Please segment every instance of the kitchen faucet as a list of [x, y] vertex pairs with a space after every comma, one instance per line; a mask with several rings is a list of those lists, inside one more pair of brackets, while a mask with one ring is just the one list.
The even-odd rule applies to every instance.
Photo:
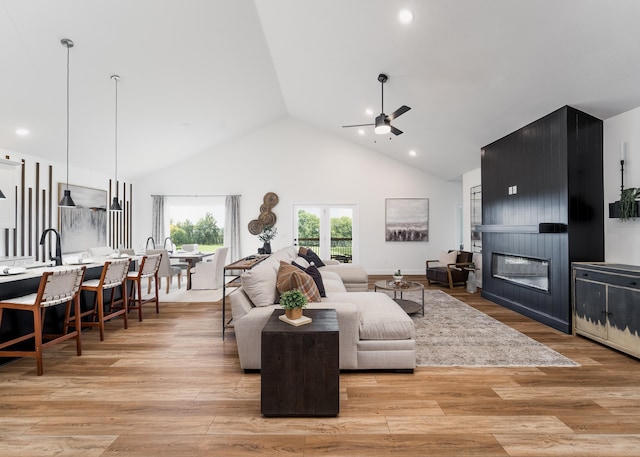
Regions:
[[56, 266], [62, 266], [61, 242], [60, 235], [56, 230], [52, 228], [47, 228], [49, 229], [44, 230], [41, 236], [39, 244], [44, 246], [46, 236], [49, 232], [53, 232], [56, 237], [56, 255], [54, 256], [51, 255], [51, 252], [49, 252], [50, 259], [55, 261]]
[[148, 249], [149, 245], [150, 240], [152, 244], [152, 249], [155, 249], [156, 247], [154, 238], [152, 236], [148, 237], [148, 238], [146, 242], [145, 249]]
[[[170, 237], [166, 237], [163, 244], [163, 248], [167, 250], [168, 252], [172, 252], [173, 248], [173, 244], [171, 239]], [[169, 242], [169, 246], [167, 249], [167, 240]]]

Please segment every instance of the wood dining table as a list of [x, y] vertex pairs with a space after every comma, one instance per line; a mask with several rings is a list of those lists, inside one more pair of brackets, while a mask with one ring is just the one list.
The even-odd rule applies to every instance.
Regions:
[[175, 251], [169, 254], [169, 258], [179, 260], [186, 262], [187, 266], [187, 290], [191, 290], [191, 281], [192, 269], [195, 265], [197, 263], [208, 257], [212, 256], [216, 253], [212, 252], [205, 252], [183, 251]]

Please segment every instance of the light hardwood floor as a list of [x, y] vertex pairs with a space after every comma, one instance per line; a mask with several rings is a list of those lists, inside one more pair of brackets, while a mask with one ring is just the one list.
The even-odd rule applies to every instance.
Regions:
[[582, 364], [576, 368], [417, 368], [414, 374], [371, 372], [341, 374], [340, 416], [333, 418], [266, 419], [260, 416], [260, 374], [242, 374], [232, 330], [224, 343], [220, 333], [221, 303], [162, 303], [159, 316], [151, 307], [144, 309], [144, 322], [131, 318], [128, 331], [123, 329], [120, 321], [107, 324], [106, 340], [100, 343], [97, 331], [83, 332], [83, 355], [77, 358], [73, 344], [62, 344], [45, 351], [45, 375], [37, 378], [33, 359], [24, 359], [0, 368], [0, 456], [223, 456], [266, 455], [293, 456], [636, 456], [640, 455], [640, 362], [585, 339], [560, 333], [457, 288], [451, 294]]

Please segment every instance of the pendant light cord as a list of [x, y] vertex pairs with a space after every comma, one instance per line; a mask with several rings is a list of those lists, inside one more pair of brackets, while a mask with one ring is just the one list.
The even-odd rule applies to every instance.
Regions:
[[112, 77], [115, 81], [115, 180], [114, 184], [116, 188], [116, 197], [118, 197], [118, 182], [117, 178], [118, 164], [118, 86], [119, 76], [113, 75]]
[[66, 95], [67, 93], [66, 100], [66, 157], [66, 190], [68, 190], [69, 182], [69, 116], [69, 110], [70, 102], [69, 91], [70, 83], [69, 85], [70, 77], [70, 47], [67, 43], [67, 62]]

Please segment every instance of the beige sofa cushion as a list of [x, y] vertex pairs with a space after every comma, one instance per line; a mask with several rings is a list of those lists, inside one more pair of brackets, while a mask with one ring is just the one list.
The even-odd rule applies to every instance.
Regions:
[[384, 293], [368, 292], [348, 292], [344, 294], [331, 294], [331, 301], [342, 300], [350, 302], [356, 305], [359, 308], [360, 330], [359, 340], [396, 340], [415, 338], [415, 327], [412, 320], [397, 303]]
[[342, 263], [337, 265], [326, 265], [320, 268], [320, 272], [326, 271], [330, 271], [338, 274], [345, 284], [356, 283], [368, 284], [368, 275], [364, 269], [360, 265], [352, 264]]
[[333, 293], [343, 293], [347, 291], [342, 280], [338, 274], [333, 272], [320, 270], [320, 273], [322, 277], [325, 290], [325, 294], [328, 296]]

